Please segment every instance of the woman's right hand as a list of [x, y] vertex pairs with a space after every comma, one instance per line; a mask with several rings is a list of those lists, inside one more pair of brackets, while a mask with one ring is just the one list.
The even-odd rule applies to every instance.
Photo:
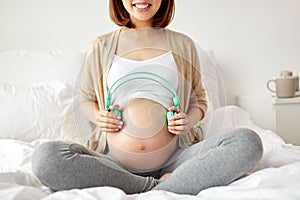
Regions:
[[96, 116], [97, 124], [103, 132], [108, 132], [115, 133], [120, 131], [123, 127], [123, 121], [122, 121], [120, 116], [117, 115], [110, 112], [108, 111], [114, 109], [120, 110], [118, 111], [122, 112], [122, 109], [117, 105], [114, 106], [110, 106], [109, 110], [105, 110], [96, 111]]

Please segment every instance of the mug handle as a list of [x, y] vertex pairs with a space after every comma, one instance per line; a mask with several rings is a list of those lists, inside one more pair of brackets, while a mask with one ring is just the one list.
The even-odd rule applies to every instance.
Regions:
[[275, 85], [276, 83], [274, 79], [272, 79], [268, 81], [266, 85], [269, 91], [274, 92], [272, 93], [276, 93], [276, 91], [271, 88], [270, 89], [270, 84], [272, 81]]

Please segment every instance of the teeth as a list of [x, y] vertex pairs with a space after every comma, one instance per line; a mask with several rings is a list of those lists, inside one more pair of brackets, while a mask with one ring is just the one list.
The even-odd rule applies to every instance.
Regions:
[[144, 9], [148, 7], [150, 5], [148, 4], [135, 4], [135, 8], [136, 7], [140, 9]]

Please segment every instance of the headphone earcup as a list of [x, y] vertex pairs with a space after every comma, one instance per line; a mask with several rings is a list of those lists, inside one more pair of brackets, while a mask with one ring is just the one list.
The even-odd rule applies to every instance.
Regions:
[[110, 93], [109, 93], [107, 98], [106, 99], [105, 104], [105, 108], [108, 109], [110, 107], [111, 101]]
[[121, 114], [121, 112], [119, 110], [115, 109], [113, 110], [110, 111], [110, 112], [121, 117], [122, 117]]
[[170, 117], [177, 115], [177, 112], [173, 111], [169, 111], [168, 113], [167, 111], [167, 121], [169, 126], [170, 120], [169, 122]]
[[178, 96], [176, 95], [174, 95], [173, 99], [173, 103], [175, 105], [173, 106], [180, 107], [180, 101]]

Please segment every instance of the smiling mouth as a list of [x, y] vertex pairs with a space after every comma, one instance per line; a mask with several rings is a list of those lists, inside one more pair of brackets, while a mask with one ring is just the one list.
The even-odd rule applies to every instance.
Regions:
[[133, 6], [139, 9], [146, 9], [150, 7], [152, 5], [149, 3], [145, 3], [147, 2], [143, 3], [145, 2], [141, 3], [134, 3]]

